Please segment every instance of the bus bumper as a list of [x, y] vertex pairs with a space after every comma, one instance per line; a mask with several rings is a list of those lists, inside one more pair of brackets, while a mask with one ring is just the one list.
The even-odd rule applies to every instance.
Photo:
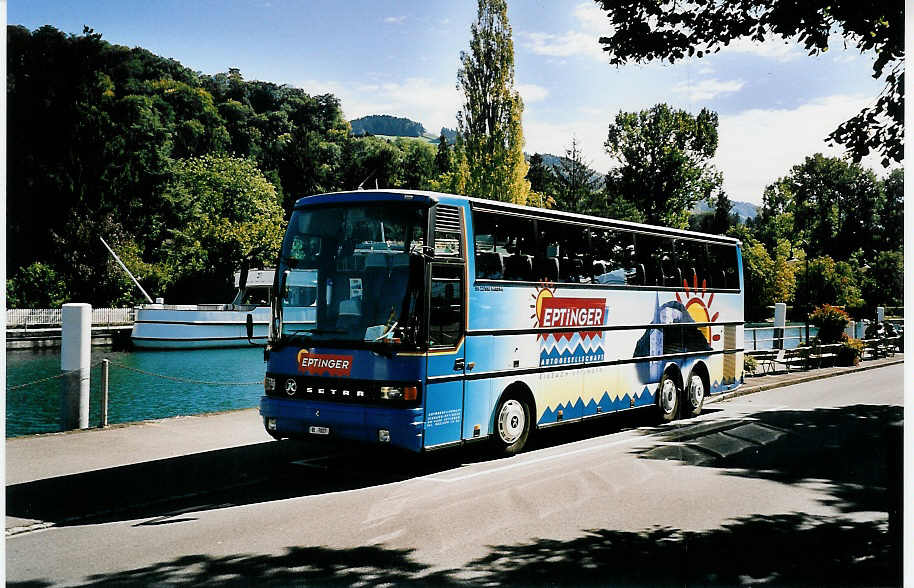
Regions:
[[[260, 404], [260, 411], [266, 432], [278, 437], [341, 439], [380, 444], [387, 444], [417, 452], [423, 449], [423, 408], [390, 408], [298, 400], [291, 400], [262, 396]], [[326, 434], [313, 432], [326, 430]], [[382, 431], [387, 431], [386, 440]]]

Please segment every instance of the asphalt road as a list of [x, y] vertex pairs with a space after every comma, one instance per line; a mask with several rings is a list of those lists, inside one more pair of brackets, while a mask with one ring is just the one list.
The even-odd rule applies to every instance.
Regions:
[[[146, 481], [158, 491], [135, 499], [119, 494], [117, 484], [99, 493], [99, 477], [66, 477], [52, 486], [36, 483], [8, 496], [8, 515], [29, 503], [30, 515], [55, 525], [7, 537], [7, 585], [137, 585], [185, 583], [200, 585], [369, 585], [400, 584], [731, 585], [767, 582], [778, 585], [889, 585], [901, 583], [888, 513], [893, 502], [896, 446], [889, 443], [892, 423], [902, 419], [903, 365], [898, 365], [759, 393], [709, 405], [700, 417], [663, 426], [652, 425], [651, 415], [611, 415], [596, 422], [543, 432], [524, 453], [509, 459], [490, 459], [480, 451], [460, 450], [419, 459], [395, 453], [272, 443], [236, 456], [223, 469], [220, 455], [204, 463], [175, 459], [118, 475]], [[53, 496], [79, 496], [64, 510], [54, 508]], [[188, 478], [206, 482], [206, 492], [188, 491]]]

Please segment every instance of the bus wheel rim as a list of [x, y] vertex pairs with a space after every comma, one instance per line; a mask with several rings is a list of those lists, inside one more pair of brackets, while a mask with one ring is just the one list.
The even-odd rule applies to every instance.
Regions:
[[674, 383], [671, 379], [668, 378], [664, 380], [661, 391], [661, 406], [664, 414], [671, 414], [675, 409], [677, 400], [676, 397], [676, 387]]
[[525, 426], [525, 415], [522, 404], [516, 400], [512, 399], [507, 401], [503, 404], [498, 416], [498, 432], [500, 440], [504, 443], [509, 445], [515, 442], [523, 433]]
[[694, 408], [702, 404], [705, 393], [703, 381], [700, 376], [695, 375], [691, 377], [690, 386], [690, 400]]

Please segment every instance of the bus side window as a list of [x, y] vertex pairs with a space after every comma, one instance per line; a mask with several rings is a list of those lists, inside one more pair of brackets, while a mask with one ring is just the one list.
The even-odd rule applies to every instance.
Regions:
[[713, 287], [719, 289], [733, 289], [739, 287], [737, 267], [736, 250], [735, 246], [723, 245], [709, 245], [709, 263], [713, 280]]
[[653, 235], [645, 234], [636, 234], [636, 261], [638, 266], [643, 269], [644, 278], [643, 284], [647, 286], [652, 286], [663, 285], [662, 273], [660, 268], [662, 253], [660, 240], [662, 239]]
[[533, 220], [528, 218], [513, 217], [505, 215], [504, 219], [504, 235], [505, 249], [508, 254], [504, 259], [504, 279], [514, 281], [530, 281], [534, 279], [533, 270], [533, 259], [535, 251], [535, 237]]

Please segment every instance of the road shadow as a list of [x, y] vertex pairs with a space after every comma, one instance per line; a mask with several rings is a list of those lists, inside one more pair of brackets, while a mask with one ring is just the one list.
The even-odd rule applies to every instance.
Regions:
[[730, 475], [771, 480], [790, 485], [812, 483], [829, 485], [825, 503], [844, 512], [888, 511], [891, 489], [900, 485], [901, 466], [900, 439], [892, 435], [893, 425], [903, 419], [903, 406], [861, 405], [810, 410], [789, 410], [761, 411], [743, 416], [725, 428], [691, 436], [683, 436], [681, 431], [671, 431], [655, 437], [659, 442], [673, 442], [660, 452], [656, 446], [636, 450], [642, 457], [680, 460], [691, 465], [722, 468]]
[[[899, 586], [901, 570], [890, 567], [884, 531], [877, 522], [827, 518], [795, 513], [772, 516], [755, 516], [739, 519], [716, 529], [700, 532], [685, 532], [668, 528], [652, 528], [637, 533], [597, 528], [569, 541], [538, 539], [521, 544], [491, 546], [489, 553], [460, 569], [434, 570], [416, 559], [414, 551], [371, 546], [339, 550], [313, 546], [291, 546], [279, 555], [239, 555], [216, 557], [203, 554], [189, 555], [131, 570], [85, 578], [81, 586], [136, 586], [182, 584], [201, 586], [366, 586], [399, 585], [447, 586], [467, 585], [574, 586], [729, 586], [762, 583], [780, 586]], [[9, 582], [8, 586], [48, 586], [40, 580], [24, 583]]]
[[[488, 443], [480, 442], [463, 447], [420, 455], [389, 448], [337, 442], [274, 441], [50, 478], [6, 486], [7, 516], [62, 525], [110, 522], [138, 518], [162, 519], [152, 524], [170, 524], [183, 512], [257, 503], [376, 486], [449, 470], [470, 464], [496, 459]], [[532, 437], [527, 452], [643, 427], [657, 422], [653, 410], [617, 414], [541, 431]]]

